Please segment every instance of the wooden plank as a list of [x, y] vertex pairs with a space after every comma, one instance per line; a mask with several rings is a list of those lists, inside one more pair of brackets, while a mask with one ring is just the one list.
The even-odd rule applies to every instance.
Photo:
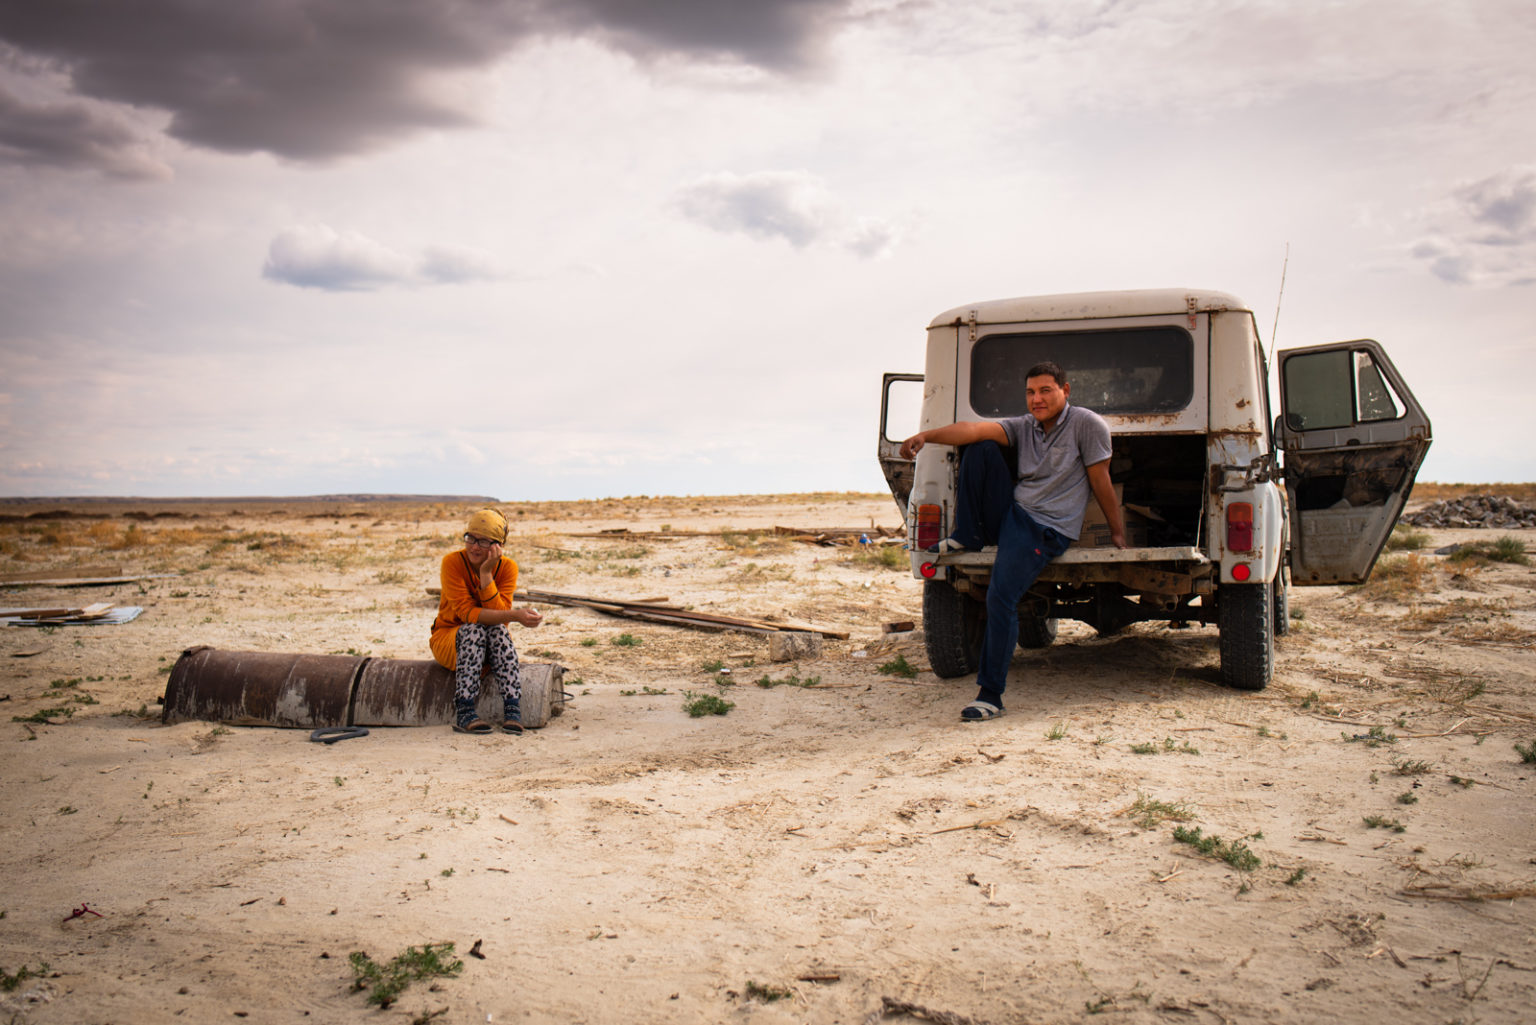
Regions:
[[703, 624], [761, 633], [784, 631], [811, 632], [835, 639], [848, 639], [849, 632], [829, 630], [809, 624], [777, 623], [759, 619], [700, 612], [658, 602], [599, 598], [530, 589], [515, 592], [514, 600], [587, 607], [605, 613], [679, 625]]
[[162, 574], [143, 574], [126, 576], [28, 579], [0, 578], [0, 586], [14, 588], [37, 587], [50, 587], [67, 588], [97, 586], [107, 586], [137, 582], [143, 580], [169, 578], [179, 574], [164, 573]]

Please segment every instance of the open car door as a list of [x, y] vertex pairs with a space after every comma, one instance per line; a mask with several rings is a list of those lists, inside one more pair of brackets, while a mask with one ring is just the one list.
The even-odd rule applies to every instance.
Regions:
[[904, 519], [915, 476], [915, 460], [900, 458], [900, 445], [906, 438], [917, 433], [924, 375], [907, 373], [885, 373], [883, 377], [879, 427], [878, 456], [881, 467], [893, 496]]
[[1279, 373], [1282, 412], [1275, 429], [1279, 445], [1284, 451], [1284, 474], [1292, 522], [1290, 560], [1293, 585], [1352, 584], [1366, 580], [1401, 513], [1432, 438], [1430, 421], [1377, 342], [1368, 339], [1281, 351]]

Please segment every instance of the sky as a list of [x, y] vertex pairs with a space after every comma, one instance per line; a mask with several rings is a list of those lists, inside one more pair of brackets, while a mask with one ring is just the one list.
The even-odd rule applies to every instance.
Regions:
[[519, 500], [884, 489], [875, 454], [882, 371], [922, 371], [925, 326], [936, 314], [967, 303], [1019, 295], [1166, 287], [1229, 291], [1249, 301], [1266, 344], [1284, 348], [1370, 336], [1382, 342], [1435, 424], [1420, 481], [1536, 481], [1536, 344], [1536, 6], [1522, 0], [347, 0], [0, 0], [0, 496], [217, 496], [357, 493], [476, 494]]

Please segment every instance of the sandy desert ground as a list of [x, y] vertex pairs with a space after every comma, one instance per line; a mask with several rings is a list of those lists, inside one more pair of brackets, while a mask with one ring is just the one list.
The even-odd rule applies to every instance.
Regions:
[[[524, 658], [567, 666], [568, 711], [524, 738], [455, 736], [446, 727], [385, 729], [326, 747], [301, 730], [159, 723], [157, 705], [171, 665], [188, 646], [424, 658], [437, 562], [461, 531], [466, 507], [451, 503], [265, 502], [75, 506], [97, 518], [34, 516], [0, 523], [0, 575], [109, 569], [173, 575], [100, 589], [0, 589], [0, 606], [130, 603], [146, 610], [128, 625], [0, 629], [0, 971], [0, 1021], [23, 1023], [272, 1022], [1068, 1022], [1528, 1022], [1536, 1012], [1536, 770], [1515, 749], [1536, 742], [1536, 568], [1437, 557], [1434, 546], [1536, 531], [1430, 531], [1430, 549], [1393, 556], [1368, 587], [1298, 590], [1272, 688], [1252, 695], [1219, 686], [1215, 630], [1139, 625], [1110, 638], [1067, 623], [1052, 649], [1017, 654], [1004, 718], [974, 726], [957, 721], [973, 687], [928, 672], [919, 635], [883, 637], [881, 624], [921, 618], [919, 584], [869, 550], [785, 541], [770, 528], [898, 527], [896, 506], [882, 495], [635, 499], [512, 507], [512, 554], [527, 586], [582, 594], [660, 598], [710, 612], [799, 620], [851, 633], [811, 662], [771, 664], [763, 635], [691, 631], [550, 606], [540, 629], [515, 633]], [[352, 952], [386, 963], [408, 947], [454, 943], [459, 974], [414, 983], [384, 1010], [353, 989]], [[705, 693], [734, 703], [727, 715], [688, 716], [684, 698]], [[1205, 854], [1174, 831], [1222, 840]]]

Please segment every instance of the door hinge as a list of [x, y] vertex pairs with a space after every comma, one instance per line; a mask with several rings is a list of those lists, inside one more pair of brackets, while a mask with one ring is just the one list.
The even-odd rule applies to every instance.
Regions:
[[1186, 297], [1186, 306], [1190, 330], [1192, 330], [1196, 327], [1199, 302], [1197, 297], [1192, 295]]
[[969, 341], [975, 342], [977, 335], [977, 310], [973, 309], [969, 311], [969, 317], [968, 321], [969, 327]]

